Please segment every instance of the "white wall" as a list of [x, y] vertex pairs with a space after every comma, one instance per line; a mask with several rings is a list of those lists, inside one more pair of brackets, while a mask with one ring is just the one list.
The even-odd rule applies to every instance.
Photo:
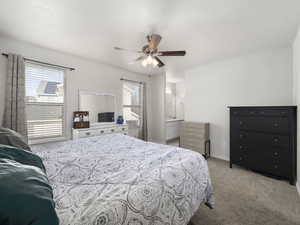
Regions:
[[152, 101], [151, 102], [151, 117], [152, 125], [150, 133], [150, 141], [161, 143], [165, 143], [165, 91], [166, 83], [165, 74], [161, 74], [163, 75], [155, 75], [151, 77], [150, 88]]
[[260, 52], [199, 66], [195, 68], [185, 71], [185, 84], [186, 88], [185, 107], [185, 120], [190, 121], [204, 121], [210, 123], [210, 133], [212, 145], [212, 156], [229, 160], [229, 111], [227, 106], [268, 105], [288, 105], [292, 104], [292, 52], [291, 48], [279, 48], [277, 49], [267, 50]]
[[293, 45], [293, 63], [294, 81], [293, 79], [294, 89], [293, 93], [294, 95], [294, 104], [298, 106], [297, 114], [298, 119], [297, 130], [297, 150], [298, 148], [297, 157], [297, 184], [299, 195], [300, 193], [300, 27], [299, 29]]
[[[67, 99], [66, 103], [67, 127], [67, 132], [68, 138], [70, 138], [72, 122], [72, 112], [78, 110], [78, 89], [88, 90], [115, 94], [117, 97], [118, 113], [121, 113], [122, 95], [122, 83], [119, 78], [124, 77], [130, 79], [149, 82], [148, 76], [130, 72], [118, 68], [92, 61], [66, 54], [39, 47], [22, 42], [7, 39], [0, 37], [0, 51], [9, 53], [10, 52], [20, 54], [26, 57], [35, 59], [51, 63], [68, 66], [75, 67], [76, 71], [67, 71], [66, 78], [66, 93]], [[2, 123], [4, 99], [7, 58], [0, 56], [0, 123]], [[149, 106], [148, 108], [149, 118], [151, 113], [149, 113], [151, 109], [150, 105], [151, 97], [148, 93]], [[151, 129], [151, 123], [149, 120], [149, 129]]]

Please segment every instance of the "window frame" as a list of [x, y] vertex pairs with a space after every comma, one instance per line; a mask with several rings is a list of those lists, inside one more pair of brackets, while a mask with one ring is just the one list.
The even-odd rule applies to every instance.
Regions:
[[138, 121], [137, 126], [139, 129], [141, 126], [141, 121], [143, 116], [142, 113], [143, 104], [142, 99], [142, 90], [140, 86], [139, 87], [139, 100], [140, 104], [138, 105], [132, 105], [124, 104], [124, 84], [127, 83], [134, 83], [136, 82], [127, 81], [123, 81], [122, 84], [122, 114], [124, 117], [123, 112], [124, 114], [124, 108], [135, 108], [139, 109], [140, 113], [140, 117]]
[[[62, 135], [60, 136], [52, 136], [39, 138], [35, 138], [29, 139], [28, 137], [28, 142], [30, 145], [39, 144], [50, 142], [54, 142], [67, 140], [67, 109], [67, 96], [67, 91], [66, 93], [67, 87], [67, 80], [66, 76], [67, 74], [67, 70], [59, 67], [47, 65], [41, 64], [43, 63], [29, 62], [25, 62], [25, 80], [26, 80], [26, 70], [26, 66], [29, 65], [37, 66], [47, 68], [59, 70], [63, 72], [63, 91], [64, 89], [63, 103], [47, 102], [29, 102], [29, 104], [36, 105], [48, 105], [53, 106], [58, 105], [63, 107], [62, 120]], [[26, 108], [28, 103], [26, 100], [25, 102], [25, 106]], [[26, 90], [26, 81], [25, 82], [25, 92]], [[26, 92], [25, 93], [25, 97], [27, 97]], [[27, 124], [28, 120], [26, 119]]]

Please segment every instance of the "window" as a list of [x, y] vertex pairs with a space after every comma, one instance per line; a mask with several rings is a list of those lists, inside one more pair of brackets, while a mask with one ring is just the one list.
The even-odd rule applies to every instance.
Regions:
[[64, 71], [56, 68], [36, 64], [26, 63], [25, 68], [25, 72], [26, 100], [25, 98], [26, 106], [27, 120], [28, 134], [28, 138], [31, 143], [39, 139], [43, 139], [64, 137], [65, 132], [64, 115]]
[[141, 85], [138, 83], [128, 82], [124, 81], [123, 84], [123, 114], [124, 120], [129, 121], [136, 122], [136, 126], [140, 126], [142, 109], [141, 96]]

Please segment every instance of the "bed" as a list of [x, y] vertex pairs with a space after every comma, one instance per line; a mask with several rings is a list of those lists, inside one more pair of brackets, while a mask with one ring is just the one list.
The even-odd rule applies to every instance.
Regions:
[[204, 202], [208, 207], [213, 207], [213, 191], [206, 161], [200, 154], [186, 149], [142, 141], [135, 138], [120, 134], [107, 135], [33, 146], [32, 151], [39, 155], [43, 160], [50, 183], [53, 187], [56, 209], [61, 225], [143, 225], [147, 224], [156, 225], [186, 225], [200, 205]]

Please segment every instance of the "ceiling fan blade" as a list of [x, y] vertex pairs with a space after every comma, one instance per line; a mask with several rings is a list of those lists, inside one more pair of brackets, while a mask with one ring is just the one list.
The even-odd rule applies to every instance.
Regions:
[[133, 61], [128, 63], [129, 64], [134, 64], [138, 62], [139, 61], [143, 60], [147, 58], [147, 56], [143, 55], [141, 56], [140, 56]]
[[158, 67], [163, 67], [165, 64], [156, 56], [154, 57], [155, 59], [158, 63]]
[[151, 34], [153, 35], [148, 35], [147, 38], [149, 42], [149, 49], [151, 52], [155, 52], [157, 50], [157, 46], [158, 46], [162, 38], [160, 35], [156, 34]]
[[138, 51], [132, 50], [127, 49], [118, 47], [114, 47], [115, 50], [126, 51], [138, 53], [142, 53], [142, 51]]
[[136, 59], [135, 60], [135, 61], [139, 61], [145, 59], [146, 57], [147, 56], [143, 55], [141, 56]]
[[159, 51], [158, 54], [158, 56], [184, 56], [186, 53], [186, 51]]

